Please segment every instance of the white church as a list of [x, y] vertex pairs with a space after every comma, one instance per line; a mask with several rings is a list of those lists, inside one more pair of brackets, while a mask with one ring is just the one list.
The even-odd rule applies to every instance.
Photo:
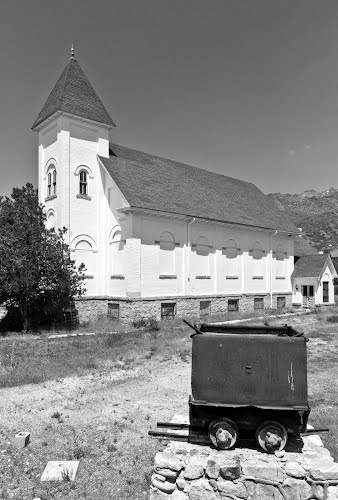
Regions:
[[212, 314], [268, 308], [286, 308], [292, 303], [291, 275], [294, 268], [294, 237], [300, 231], [273, 207], [265, 195], [253, 184], [119, 145], [111, 141], [115, 125], [73, 54], [31, 128], [38, 132], [39, 152], [39, 199], [45, 206], [49, 228], [67, 227], [71, 253], [78, 265], [83, 262], [86, 266], [85, 295], [75, 302], [81, 319], [92, 319], [99, 315], [108, 315], [117, 320], [128, 321], [140, 317], [162, 319], [186, 316], [202, 317]]

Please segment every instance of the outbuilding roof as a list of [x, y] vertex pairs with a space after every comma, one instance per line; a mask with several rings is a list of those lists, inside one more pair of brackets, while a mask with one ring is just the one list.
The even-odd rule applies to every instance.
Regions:
[[58, 111], [66, 112], [80, 117], [85, 118], [110, 126], [115, 126], [112, 119], [75, 58], [71, 57], [46, 101], [32, 127], [33, 130], [41, 124], [46, 119]]
[[115, 144], [110, 144], [111, 154], [110, 158], [99, 157], [102, 163], [125, 197], [131, 207], [148, 209], [194, 217], [249, 226], [292, 232], [298, 232], [297, 228], [283, 214], [279, 213], [275, 205], [253, 184], [199, 168], [139, 151]]
[[328, 258], [329, 258], [329, 254], [318, 254], [314, 255], [308, 255], [300, 257], [296, 263], [291, 278], [298, 278], [307, 277], [318, 278], [321, 274]]

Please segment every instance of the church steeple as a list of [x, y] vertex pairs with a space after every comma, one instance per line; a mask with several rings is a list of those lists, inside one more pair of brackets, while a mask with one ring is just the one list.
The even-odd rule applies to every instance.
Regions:
[[58, 112], [65, 112], [79, 117], [88, 119], [115, 128], [115, 124], [75, 58], [73, 45], [71, 51], [71, 57], [46, 101], [32, 127], [33, 130], [38, 130], [43, 122]]

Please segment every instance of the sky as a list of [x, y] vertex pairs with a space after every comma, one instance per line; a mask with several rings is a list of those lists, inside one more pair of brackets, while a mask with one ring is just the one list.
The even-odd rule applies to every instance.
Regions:
[[31, 182], [37, 187], [37, 133], [30, 130], [31, 126], [68, 61], [72, 42], [75, 48], [75, 56], [117, 126], [112, 133], [112, 140], [130, 147], [252, 182], [265, 192], [301, 192], [307, 189], [324, 190], [338, 186], [338, 0], [57, 0], [0, 0], [0, 195], [9, 195], [13, 187]]

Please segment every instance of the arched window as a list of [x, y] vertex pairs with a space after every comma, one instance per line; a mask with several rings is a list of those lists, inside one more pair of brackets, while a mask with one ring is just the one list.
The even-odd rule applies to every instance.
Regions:
[[253, 246], [252, 252], [253, 264], [253, 276], [256, 277], [263, 277], [264, 273], [263, 252], [262, 246], [259, 242], [255, 242]]
[[125, 242], [122, 238], [122, 233], [120, 229], [114, 232], [112, 239], [112, 276], [124, 276], [125, 270], [125, 255], [124, 250]]
[[56, 169], [55, 165], [52, 163], [48, 166], [47, 175], [47, 197], [49, 197], [56, 196], [57, 192], [57, 176]]
[[173, 235], [169, 232], [164, 232], [161, 234], [160, 241], [159, 268], [159, 275], [175, 275], [175, 240]]
[[49, 229], [53, 229], [55, 228], [56, 218], [54, 210], [49, 210], [47, 213], [47, 228]]
[[225, 272], [226, 276], [233, 277], [239, 275], [239, 268], [238, 251], [236, 242], [232, 239], [227, 240], [223, 249], [223, 255], [225, 255], [224, 264]]
[[209, 275], [209, 255], [210, 249], [208, 240], [205, 236], [200, 236], [196, 243], [196, 254], [195, 258], [196, 262], [195, 270], [197, 275]]
[[276, 269], [276, 276], [279, 277], [284, 277], [285, 271], [285, 267], [284, 263], [285, 259], [284, 252], [282, 245], [278, 245], [276, 249], [275, 255], [276, 263], [275, 261]]
[[93, 276], [94, 272], [94, 268], [93, 251], [91, 244], [86, 240], [81, 240], [76, 244], [75, 251], [75, 259], [77, 268], [83, 263], [86, 269], [84, 274], [88, 276]]
[[79, 194], [84, 195], [88, 195], [88, 190], [87, 173], [85, 170], [81, 170], [79, 176]]

